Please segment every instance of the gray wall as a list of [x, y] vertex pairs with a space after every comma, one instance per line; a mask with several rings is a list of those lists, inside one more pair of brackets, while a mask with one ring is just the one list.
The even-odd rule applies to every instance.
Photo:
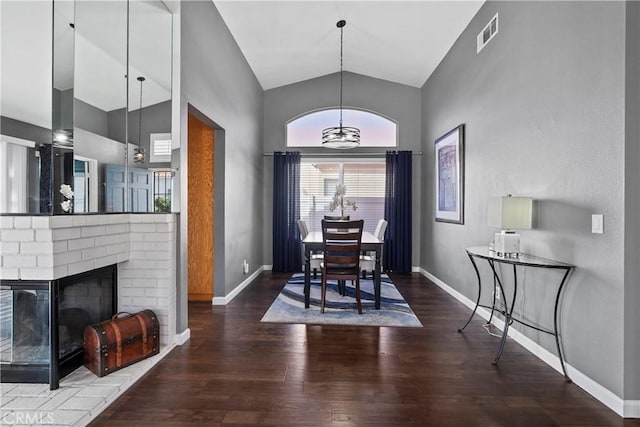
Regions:
[[[216, 148], [215, 175], [219, 176], [220, 168], [224, 168], [224, 182], [216, 181], [216, 241], [222, 240], [225, 246], [223, 255], [216, 251], [215, 267], [216, 271], [215, 296], [227, 295], [248, 276], [242, 274], [242, 260], [247, 259], [253, 272], [262, 262], [262, 230], [263, 226], [262, 179], [262, 137], [263, 91], [213, 3], [198, 1], [181, 2], [181, 85], [182, 91], [181, 124], [186, 125], [187, 104], [193, 106], [218, 126]], [[186, 328], [186, 282], [183, 270], [179, 290], [178, 332]], [[182, 155], [185, 159], [188, 146], [185, 130], [182, 130]], [[181, 221], [186, 221], [188, 214], [185, 203], [182, 207]], [[224, 207], [224, 218], [218, 216], [219, 203]], [[224, 186], [224, 197], [218, 197], [220, 184]], [[186, 256], [186, 247], [181, 247], [182, 256]], [[188, 184], [185, 179], [182, 184], [186, 189]], [[222, 276], [224, 283], [219, 283]]]
[[73, 89], [68, 89], [63, 91], [53, 88], [52, 91], [53, 104], [52, 111], [52, 129], [73, 129], [73, 103], [74, 105]]
[[[355, 107], [376, 112], [397, 122], [399, 135], [399, 150], [420, 151], [421, 89], [352, 73], [345, 71], [344, 76], [343, 107]], [[264, 152], [286, 151], [286, 123], [297, 116], [315, 110], [339, 106], [339, 73], [329, 75], [264, 91]], [[263, 264], [272, 265], [273, 157], [264, 156], [264, 215], [262, 219], [264, 230]], [[416, 155], [413, 162], [413, 226], [414, 236], [419, 236], [420, 217], [419, 213], [421, 189], [420, 156]], [[334, 154], [337, 159], [343, 154], [340, 150], [330, 150], [320, 147], [296, 149], [304, 155], [317, 153]], [[419, 265], [419, 239], [413, 239], [413, 266]], [[356, 153], [384, 152], [386, 149], [370, 149], [359, 148], [349, 150], [349, 155]], [[321, 134], [317, 137], [320, 146]]]
[[[149, 147], [149, 137], [150, 133], [171, 133], [171, 100], [162, 102], [142, 108], [142, 147], [148, 151]], [[107, 136], [112, 139], [123, 142], [125, 139], [125, 119], [124, 121], [125, 108], [113, 110], [107, 113], [108, 132]], [[129, 110], [128, 117], [128, 142], [138, 145], [138, 131], [140, 118], [138, 109]]]
[[624, 364], [624, 396], [626, 400], [640, 400], [640, 310], [640, 262], [640, 188], [640, 115], [640, 2], [627, 2], [626, 31], [626, 56], [625, 153], [625, 272], [624, 341], [625, 345]]
[[73, 105], [74, 117], [75, 119], [74, 126], [105, 137], [124, 142], [124, 121], [116, 124], [122, 128], [122, 136], [115, 138], [110, 136], [110, 125], [109, 114], [105, 111], [79, 99], [75, 99]]
[[37, 142], [36, 145], [43, 144], [50, 144], [52, 140], [52, 131], [49, 129], [7, 117], [0, 116], [0, 130], [3, 135], [11, 136]]
[[[530, 196], [537, 200], [535, 229], [522, 231], [522, 251], [571, 263], [577, 266], [565, 289], [561, 307], [560, 327], [567, 362], [617, 395], [623, 396], [625, 335], [637, 344], [638, 337], [625, 333], [624, 312], [625, 163], [625, 5], [621, 2], [486, 2], [423, 88], [423, 178], [424, 186], [421, 266], [470, 299], [476, 300], [476, 279], [464, 250], [467, 246], [488, 244], [496, 231], [487, 225], [487, 203], [490, 197], [511, 194]], [[433, 144], [436, 138], [463, 122], [466, 126], [465, 225], [434, 223], [434, 171]], [[516, 309], [532, 320], [552, 327], [553, 281], [560, 281], [557, 273], [527, 270], [523, 295], [527, 303], [516, 302]], [[498, 11], [500, 33], [477, 55], [476, 36]], [[591, 214], [605, 214], [605, 235], [590, 234]], [[552, 338], [526, 330], [526, 335], [555, 354]]]
[[[151, 153], [150, 146], [150, 133], [171, 133], [171, 100], [167, 101], [148, 106], [142, 109], [142, 123], [141, 144], [138, 140], [139, 122], [139, 110], [137, 109], [129, 112], [129, 123], [128, 127], [129, 137], [129, 142], [139, 146], [145, 150], [145, 160], [144, 167], [151, 168], [166, 168], [171, 167], [171, 162], [163, 162], [153, 163], [149, 162]], [[132, 154], [129, 159], [131, 165], [134, 165]]]
[[[171, 100], [144, 107], [142, 111], [142, 145], [138, 141], [139, 115], [139, 109], [129, 111], [128, 138], [129, 143], [142, 147], [145, 151], [145, 167], [158, 168], [166, 168], [171, 167], [171, 162], [150, 163], [150, 133], [171, 133]], [[125, 134], [124, 108], [107, 112], [75, 98], [74, 108], [75, 122], [76, 127], [110, 139], [115, 141], [124, 142]], [[135, 165], [132, 152], [129, 156], [129, 165]]]

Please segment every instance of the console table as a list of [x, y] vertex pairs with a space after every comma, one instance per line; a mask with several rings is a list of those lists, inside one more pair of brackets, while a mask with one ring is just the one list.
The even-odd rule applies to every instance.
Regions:
[[[500, 256], [486, 246], [466, 248], [466, 252], [476, 273], [478, 281], [478, 295], [475, 307], [468, 320], [457, 332], [461, 332], [468, 326], [479, 307], [491, 309], [491, 314], [487, 324], [490, 324], [493, 316], [496, 311], [504, 316], [504, 327], [495, 357], [492, 363], [497, 364], [503, 352], [509, 327], [514, 321], [523, 325], [547, 334], [554, 336], [558, 354], [565, 379], [569, 382], [572, 382], [567, 374], [563, 358], [558, 329], [558, 312], [560, 295], [570, 272], [574, 269], [573, 265], [525, 254], [520, 254], [516, 257]], [[537, 268], [556, 269], [563, 273], [556, 293], [554, 309], [554, 329], [550, 330], [536, 326], [514, 317], [513, 312], [518, 291], [516, 266]], [[481, 305], [480, 300], [482, 289], [481, 277], [476, 263], [477, 259], [487, 261], [492, 271], [494, 290], [498, 285], [504, 304], [504, 309], [496, 308], [496, 296], [494, 291], [492, 306]], [[496, 270], [496, 264], [512, 265], [514, 278], [513, 293], [509, 306], [502, 282]]]

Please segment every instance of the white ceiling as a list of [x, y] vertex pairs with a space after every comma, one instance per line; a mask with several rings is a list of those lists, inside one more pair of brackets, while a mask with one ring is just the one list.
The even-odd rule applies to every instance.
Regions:
[[[52, 86], [61, 91], [73, 88], [75, 97], [106, 112], [127, 106], [127, 44], [127, 2], [106, 0], [78, 1], [56, 0], [54, 10], [51, 1], [32, 0], [10, 1], [0, 0], [0, 115], [48, 128], [52, 125]], [[129, 110], [139, 109], [140, 84], [135, 77], [145, 76], [142, 106], [148, 106], [171, 99], [171, 77], [172, 17], [162, 2], [155, 0], [136, 0], [129, 4], [129, 72], [132, 77], [129, 81]], [[75, 22], [75, 30], [68, 25]], [[51, 61], [55, 70], [52, 77]]]
[[354, 0], [332, 1], [289, 1], [285, 0], [269, 1], [213, 0], [216, 6], [262, 86], [265, 90], [340, 71], [340, 31], [336, 26], [337, 21], [344, 19], [348, 22], [344, 29], [344, 70], [421, 88], [485, 0], [465, 1], [450, 0], [446, 1], [421, 0], [405, 1]]
[[[51, 68], [52, 54], [51, 49], [52, 13], [52, 3], [9, 2], [0, 0], [0, 115], [47, 128], [51, 128], [52, 112], [52, 72]], [[25, 50], [23, 46], [30, 46]]]
[[[67, 70], [73, 77], [75, 97], [105, 111], [110, 111], [127, 106], [126, 78], [128, 53], [129, 65], [129, 110], [136, 110], [139, 106], [139, 96], [140, 84], [135, 78], [142, 75], [146, 78], [143, 89], [143, 107], [171, 99], [171, 70], [172, 16], [160, 1], [134, 1], [130, 3], [119, 1], [79, 1], [75, 7], [75, 62], [71, 61], [67, 63], [68, 69], [59, 68], [55, 74], [65, 75]], [[63, 90], [68, 87], [58, 86], [59, 81], [54, 81], [54, 87]], [[68, 25], [57, 27], [65, 31]], [[127, 35], [129, 42], [129, 47], [127, 52]]]
[[[332, 73], [339, 71], [340, 30], [335, 25], [340, 18], [348, 21], [344, 31], [344, 70], [418, 87], [422, 86], [482, 4], [483, 0], [467, 1], [437, 1], [425, 0], [403, 1], [356, 0], [328, 1], [321, 0], [291, 1], [285, 0], [271, 1], [213, 0], [264, 89], [268, 89]], [[58, 49], [54, 59], [58, 71], [52, 83], [50, 66], [52, 34], [51, 3], [36, 1], [9, 2], [0, 0], [2, 62], [0, 108], [3, 115], [45, 127], [51, 126], [51, 85], [62, 90], [69, 88], [75, 79], [75, 96], [108, 112], [125, 105], [124, 92], [112, 90], [121, 86], [124, 69], [123, 49], [112, 49], [121, 37], [123, 19], [117, 19], [118, 2], [104, 1], [82, 2], [75, 15], [94, 17], [94, 21], [76, 16], [76, 74], [71, 74], [74, 54], [73, 49]], [[144, 89], [144, 106], [168, 99], [170, 92], [169, 72], [158, 76], [156, 70], [167, 69], [171, 55], [158, 46], [169, 46], [171, 34], [165, 31], [160, 38], [158, 29], [170, 26], [166, 9], [157, 7], [158, 2], [136, 1], [130, 12], [135, 19], [139, 10], [145, 17], [132, 26], [131, 36], [141, 42], [132, 46], [131, 75], [147, 75]], [[73, 2], [58, 0], [55, 39], [57, 46], [71, 43], [74, 33], [66, 23], [73, 20]], [[139, 83], [131, 78], [129, 106], [138, 107]], [[118, 70], [106, 75], [114, 67]]]

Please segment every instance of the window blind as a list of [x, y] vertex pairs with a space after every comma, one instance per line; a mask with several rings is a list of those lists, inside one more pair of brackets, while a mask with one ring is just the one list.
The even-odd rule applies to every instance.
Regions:
[[150, 146], [151, 150], [150, 157], [150, 162], [171, 162], [171, 156], [172, 142], [170, 133], [164, 133], [162, 134], [151, 134], [150, 139]]
[[301, 165], [300, 191], [301, 219], [305, 221], [310, 231], [321, 231], [321, 220], [325, 215], [338, 216], [342, 214], [339, 207], [332, 212], [329, 208], [338, 184], [346, 185], [346, 192], [344, 198], [356, 202], [358, 207], [355, 211], [350, 207], [345, 206], [344, 215], [354, 219], [364, 219], [364, 231], [374, 233], [378, 220], [384, 218], [385, 177], [386, 170], [384, 162], [371, 160], [342, 162], [334, 161], [308, 161], [302, 160]]

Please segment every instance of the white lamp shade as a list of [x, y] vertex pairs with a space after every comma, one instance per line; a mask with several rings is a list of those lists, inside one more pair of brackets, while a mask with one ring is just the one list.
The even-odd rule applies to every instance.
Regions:
[[507, 196], [494, 198], [490, 200], [488, 208], [488, 224], [504, 230], [525, 229], [532, 229], [532, 208], [533, 200], [529, 197], [515, 197]]

